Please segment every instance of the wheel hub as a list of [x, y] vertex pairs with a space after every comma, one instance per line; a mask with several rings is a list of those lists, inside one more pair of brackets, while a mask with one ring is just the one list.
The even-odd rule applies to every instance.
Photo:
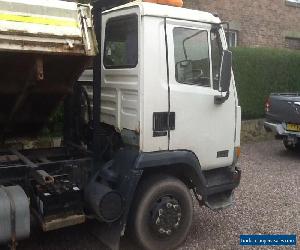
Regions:
[[155, 231], [156, 232], [161, 236], [169, 236], [173, 234], [179, 227], [181, 222], [181, 208], [179, 202], [175, 199], [171, 197], [163, 197], [157, 201], [154, 207], [151, 212], [152, 212], [152, 224]]

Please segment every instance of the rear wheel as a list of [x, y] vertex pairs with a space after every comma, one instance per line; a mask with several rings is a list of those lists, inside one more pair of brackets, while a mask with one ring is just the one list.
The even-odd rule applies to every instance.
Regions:
[[157, 250], [162, 249], [173, 249], [180, 245], [185, 239], [191, 226], [193, 214], [193, 206], [191, 194], [185, 184], [178, 179], [173, 177], [163, 175], [159, 175], [150, 178], [142, 182], [134, 202], [129, 225], [129, 230], [131, 235], [138, 244], [145, 249], [153, 249]]

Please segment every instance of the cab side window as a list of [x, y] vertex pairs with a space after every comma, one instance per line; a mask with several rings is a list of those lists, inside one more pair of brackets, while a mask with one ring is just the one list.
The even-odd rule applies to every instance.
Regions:
[[174, 45], [175, 69], [175, 74], [177, 82], [184, 84], [195, 85], [199, 86], [210, 87], [210, 62], [209, 55], [208, 32], [205, 30], [193, 29], [178, 27], [173, 29]]
[[129, 15], [131, 16], [126, 16], [115, 18], [110, 19], [107, 24], [106, 27], [104, 55], [104, 66], [107, 68], [134, 68], [138, 63], [138, 19], [137, 15]]
[[212, 67], [212, 72], [213, 84], [213, 88], [216, 90], [220, 90], [219, 82], [220, 76], [220, 72], [222, 53], [222, 46], [218, 29], [212, 29], [211, 32], [211, 47]]

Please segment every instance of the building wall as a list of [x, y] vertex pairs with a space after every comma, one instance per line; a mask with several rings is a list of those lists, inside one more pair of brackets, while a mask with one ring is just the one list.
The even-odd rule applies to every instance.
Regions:
[[[230, 21], [231, 28], [238, 31], [238, 46], [263, 47], [286, 47], [289, 43], [296, 47], [295, 43], [300, 42], [300, 0], [298, 4], [284, 0], [202, 0], [185, 0], [185, 7], [195, 9], [217, 13], [223, 21]], [[288, 41], [291, 37], [293, 41]], [[298, 0], [289, 0], [293, 2]]]

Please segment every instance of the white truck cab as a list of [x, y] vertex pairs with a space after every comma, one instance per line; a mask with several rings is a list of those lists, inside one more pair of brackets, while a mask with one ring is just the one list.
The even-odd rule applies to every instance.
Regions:
[[[238, 100], [231, 64], [231, 53], [228, 49], [223, 25], [218, 17], [206, 12], [165, 5], [136, 1], [107, 10], [102, 13], [100, 71], [98, 76], [101, 80], [101, 121], [104, 126], [110, 126], [119, 134], [126, 148], [134, 148], [137, 152], [136, 160], [130, 160], [120, 157], [125, 169], [126, 162], [135, 162], [133, 169], [141, 171], [130, 212], [128, 227], [139, 244], [146, 249], [170, 249], [176, 247], [185, 238], [192, 220], [192, 208], [189, 189], [193, 189], [198, 200], [212, 209], [219, 209], [231, 205], [233, 189], [239, 185], [241, 173], [236, 164], [240, 151], [241, 110]], [[92, 70], [87, 70], [79, 80], [85, 84], [93, 81]], [[167, 220], [168, 211], [175, 216]], [[94, 65], [94, 75], [97, 70]], [[151, 220], [147, 219], [150, 213]]]
[[[121, 132], [122, 136], [126, 142], [138, 146], [141, 151], [148, 152], [174, 150], [188, 150], [194, 153], [199, 160], [202, 170], [208, 170], [228, 166], [233, 163], [236, 154], [235, 150], [240, 144], [240, 129], [241, 111], [238, 101], [233, 73], [232, 72], [227, 100], [221, 103], [216, 102], [216, 96], [222, 96], [220, 81], [220, 70], [223, 50], [227, 50], [226, 37], [219, 18], [209, 13], [182, 8], [143, 2], [132, 2], [104, 12], [102, 30], [102, 84], [101, 121], [111, 125]], [[88, 79], [88, 71], [82, 78]]]

